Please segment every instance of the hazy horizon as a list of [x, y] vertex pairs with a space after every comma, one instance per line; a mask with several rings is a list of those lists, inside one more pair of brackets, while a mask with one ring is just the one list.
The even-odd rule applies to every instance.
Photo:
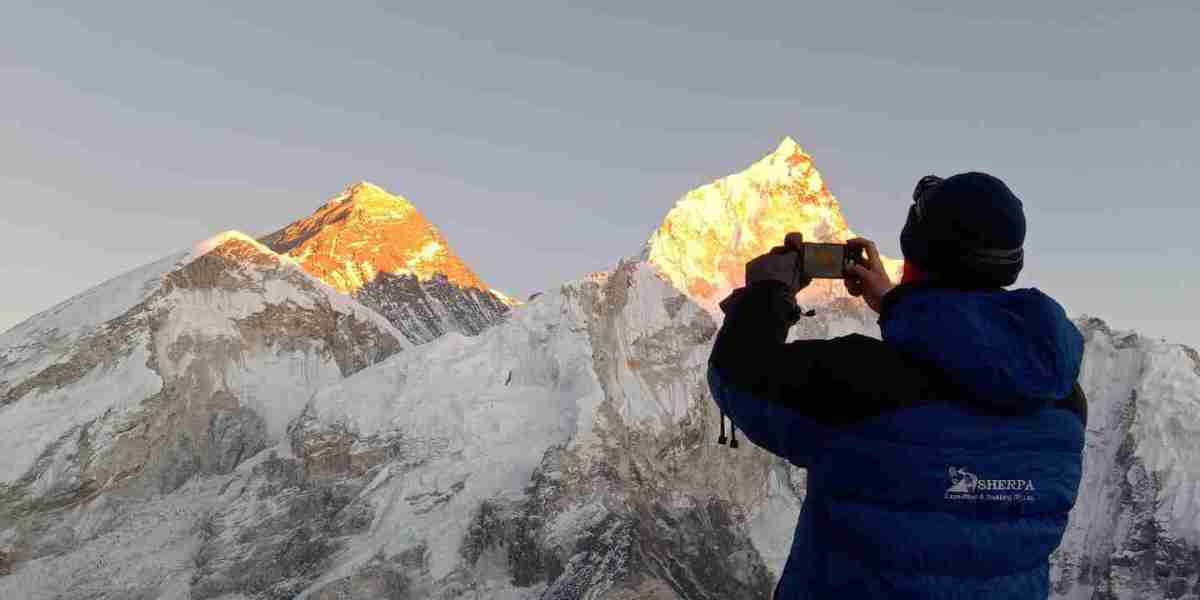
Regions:
[[1184, 2], [1129, 8], [1102, 2], [1076, 8], [1020, 2], [997, 6], [940, 8], [928, 3], [886, 7], [848, 3], [819, 7], [584, 6], [576, 3], [527, 4], [525, 11], [496, 6], [297, 6], [289, 4], [170, 6], [153, 4], [59, 6], [16, 2], [0, 29], [0, 78], [6, 91], [0, 170], [0, 241], [7, 292], [0, 306], [0, 331], [123, 272], [231, 228], [260, 236], [305, 215], [358, 179], [370, 181], [410, 200], [443, 232], [453, 248], [486, 282], [517, 298], [609, 266], [637, 252], [677, 199], [690, 189], [746, 168], [789, 135], [811, 154], [851, 226], [894, 256], [912, 185], [923, 174], [983, 170], [1001, 176], [1024, 201], [1030, 223], [1027, 267], [1017, 285], [1039, 287], [1062, 301], [1072, 315], [1097, 315], [1114, 327], [1200, 347], [1196, 278], [1196, 165], [1199, 8]]

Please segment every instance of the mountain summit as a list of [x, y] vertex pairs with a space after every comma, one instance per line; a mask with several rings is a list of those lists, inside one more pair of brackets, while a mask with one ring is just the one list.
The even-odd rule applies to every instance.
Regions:
[[[647, 243], [645, 258], [658, 267], [676, 287], [710, 310], [733, 289], [743, 285], [744, 263], [781, 243], [786, 233], [800, 231], [808, 242], [843, 242], [856, 236], [845, 220], [837, 200], [829, 190], [809, 155], [790, 137], [784, 139], [776, 150], [744, 170], [690, 191], [679, 200]], [[838, 296], [838, 284], [817, 284], [804, 292], [808, 295]], [[885, 258], [885, 264], [898, 280], [902, 261]]]
[[309, 273], [383, 315], [414, 344], [427, 342], [451, 331], [474, 336], [507, 315], [512, 300], [487, 285], [451, 249], [443, 235], [408, 200], [362, 180], [346, 188], [343, 193], [324, 204], [313, 213], [261, 239], [271, 250], [291, 257]]
[[355, 292], [374, 279], [378, 273], [409, 274], [426, 281], [440, 273], [456, 285], [492, 291], [450, 248], [442, 234], [404, 197], [394, 195], [369, 182], [359, 181], [319, 208], [310, 216], [294, 222], [262, 239], [263, 243], [276, 252], [293, 257], [309, 272], [345, 294]]

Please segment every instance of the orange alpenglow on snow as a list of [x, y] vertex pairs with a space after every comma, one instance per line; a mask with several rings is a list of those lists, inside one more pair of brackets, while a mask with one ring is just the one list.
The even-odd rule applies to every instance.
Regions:
[[[777, 150], [743, 171], [690, 191], [678, 201], [648, 242], [646, 257], [677, 287], [710, 311], [734, 289], [744, 285], [744, 266], [746, 262], [780, 244], [788, 232], [801, 232], [808, 242], [843, 242], [857, 236], [846, 223], [836, 199], [828, 189], [810, 157], [791, 138], [785, 138]], [[847, 295], [840, 281], [818, 280], [799, 295], [802, 301], [820, 301]], [[885, 266], [895, 281], [899, 280], [903, 261], [884, 257]]]
[[486, 285], [451, 249], [439, 231], [407, 199], [392, 194], [369, 182], [361, 181], [348, 187], [344, 192], [316, 210], [310, 217], [297, 221], [261, 240], [276, 252], [290, 256], [307, 271], [341, 292], [353, 293], [374, 279], [380, 273], [409, 274], [426, 281], [440, 273], [459, 287], [471, 287], [491, 292], [508, 304], [513, 304], [507, 297]]

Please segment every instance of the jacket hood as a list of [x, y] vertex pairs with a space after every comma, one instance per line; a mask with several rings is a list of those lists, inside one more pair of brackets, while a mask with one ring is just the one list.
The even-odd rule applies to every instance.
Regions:
[[1037, 289], [971, 291], [919, 286], [902, 286], [889, 293], [880, 321], [883, 339], [906, 355], [942, 370], [950, 381], [974, 394], [970, 403], [1019, 412], [1032, 411], [1069, 394], [1079, 375], [1083, 351], [1083, 337], [1057, 302]]

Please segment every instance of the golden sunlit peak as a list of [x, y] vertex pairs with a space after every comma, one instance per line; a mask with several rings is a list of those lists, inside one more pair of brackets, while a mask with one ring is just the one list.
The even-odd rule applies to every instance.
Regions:
[[[338, 209], [352, 211], [352, 216], [373, 219], [406, 219], [416, 212], [416, 208], [403, 196], [393, 195], [381, 187], [365, 180], [361, 180], [346, 187], [340, 195], [330, 200], [325, 206], [331, 210]], [[346, 218], [340, 214], [339, 218]]]
[[796, 153], [799, 153], [807, 155], [797, 143], [789, 136], [785, 136], [775, 151], [771, 156], [777, 156], [788, 157]]
[[[856, 236], [845, 221], [837, 201], [829, 191], [809, 155], [790, 137], [785, 137], [776, 150], [742, 172], [718, 180], [690, 191], [680, 199], [648, 242], [646, 256], [676, 287], [710, 310], [732, 290], [744, 284], [744, 263], [782, 242], [788, 232], [801, 232], [809, 242], [843, 242]], [[825, 283], [805, 291], [809, 295], [838, 295], [840, 286]], [[887, 267], [898, 277], [901, 261], [886, 259]]]
[[347, 186], [346, 191], [348, 194], [353, 195], [357, 193], [374, 193], [389, 194], [383, 188], [371, 182], [364, 179]]
[[492, 291], [451, 249], [439, 231], [409, 201], [367, 181], [358, 181], [310, 215], [262, 239], [271, 249], [295, 259], [306, 271], [344, 293], [354, 293], [382, 273], [414, 276], [421, 280], [430, 280], [439, 274], [455, 285]]
[[352, 201], [357, 200], [368, 201], [372, 200], [391, 201], [398, 201], [408, 203], [402, 197], [391, 194], [381, 187], [375, 184], [365, 180], [360, 180], [346, 187], [342, 194], [335, 199], [335, 201]]

